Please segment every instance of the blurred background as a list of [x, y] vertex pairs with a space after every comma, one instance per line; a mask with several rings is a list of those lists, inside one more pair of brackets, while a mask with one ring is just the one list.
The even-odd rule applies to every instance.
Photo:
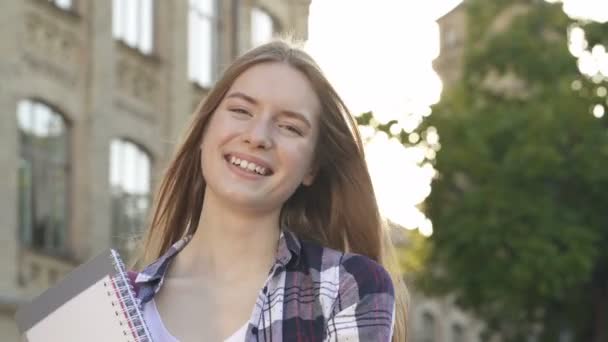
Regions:
[[608, 104], [608, 2], [604, 0], [444, 0], [422, 1], [388, 0], [7, 0], [0, 2], [0, 168], [0, 322], [0, 341], [18, 341], [13, 318], [16, 307], [61, 279], [69, 270], [111, 245], [128, 256], [146, 223], [153, 190], [190, 115], [229, 62], [248, 49], [285, 33], [303, 41], [358, 119], [381, 212], [390, 226], [404, 276], [410, 290], [409, 333], [413, 342], [521, 341], [608, 342], [608, 122], [604, 115]]

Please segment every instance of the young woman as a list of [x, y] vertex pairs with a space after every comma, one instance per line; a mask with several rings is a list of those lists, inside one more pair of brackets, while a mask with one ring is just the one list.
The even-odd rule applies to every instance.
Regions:
[[225, 72], [194, 113], [189, 131], [170, 163], [157, 194], [151, 225], [144, 244], [143, 262], [148, 265], [138, 273], [135, 282], [147, 321], [157, 341], [391, 341], [405, 341], [405, 289], [397, 274], [391, 278], [383, 266], [387, 263], [386, 252], [391, 246], [382, 227], [356, 124], [346, 107], [310, 56], [286, 42], [272, 42], [254, 49], [237, 59]]

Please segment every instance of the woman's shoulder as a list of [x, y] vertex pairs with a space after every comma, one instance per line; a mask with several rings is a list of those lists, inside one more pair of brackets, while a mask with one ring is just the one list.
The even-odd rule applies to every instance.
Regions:
[[344, 252], [309, 241], [302, 241], [302, 248], [309, 267], [316, 268], [321, 272], [330, 273], [337, 272], [336, 276], [339, 280], [339, 284], [342, 291], [352, 288], [357, 289], [360, 295], [376, 293], [386, 293], [392, 295], [394, 291], [392, 281], [388, 272], [381, 264], [366, 256], [358, 253]]
[[321, 265], [320, 272], [309, 272], [311, 278], [319, 287], [319, 301], [324, 312], [327, 340], [346, 340], [350, 339], [364, 341], [389, 341], [391, 336], [394, 323], [395, 297], [394, 288], [391, 277], [382, 265], [367, 256], [355, 253], [347, 253], [312, 243], [303, 244], [303, 254], [307, 260], [317, 260], [306, 266], [311, 271]]

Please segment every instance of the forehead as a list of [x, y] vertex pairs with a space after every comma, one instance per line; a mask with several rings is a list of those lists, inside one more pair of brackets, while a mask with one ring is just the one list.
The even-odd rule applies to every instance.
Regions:
[[303, 73], [285, 63], [274, 62], [270, 63], [263, 63], [252, 66], [236, 78], [228, 92], [242, 92], [252, 97], [262, 105], [269, 105], [285, 110], [297, 111], [307, 115], [318, 116], [320, 111], [320, 103], [312, 84]]

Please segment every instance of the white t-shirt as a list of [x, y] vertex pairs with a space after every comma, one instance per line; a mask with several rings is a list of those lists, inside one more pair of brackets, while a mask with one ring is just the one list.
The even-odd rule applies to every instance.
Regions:
[[[178, 342], [180, 341], [171, 334], [164, 325], [161, 318], [153, 298], [150, 301], [143, 305], [143, 315], [154, 341], [163, 342]], [[244, 342], [248, 324], [246, 323], [234, 333], [223, 341], [226, 342]]]

